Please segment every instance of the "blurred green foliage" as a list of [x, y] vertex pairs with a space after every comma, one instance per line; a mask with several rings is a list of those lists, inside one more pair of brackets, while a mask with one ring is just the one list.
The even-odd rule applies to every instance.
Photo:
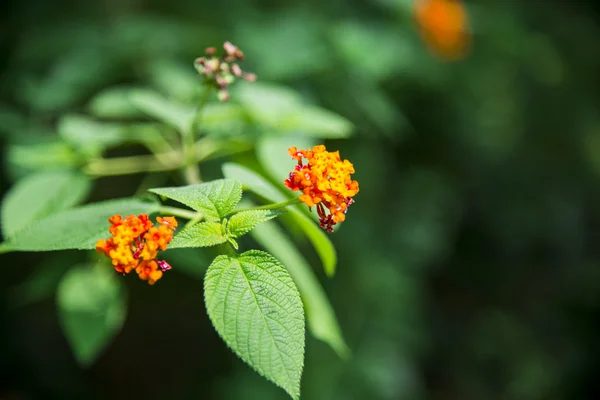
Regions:
[[[465, 60], [450, 64], [431, 57], [414, 29], [411, 0], [274, 2], [266, 0], [213, 3], [182, 0], [169, 3], [145, 0], [87, 2], [34, 0], [25, 2], [4, 2], [1, 20], [0, 133], [3, 149], [2, 193], [29, 171], [55, 167], [70, 168], [81, 163], [73, 149], [81, 146], [92, 155], [118, 135], [127, 135], [129, 147], [110, 153], [115, 156], [141, 153], [140, 146], [153, 146], [109, 121], [126, 117], [134, 121], [141, 117], [125, 103], [117, 106], [120, 94], [114, 87], [136, 88], [147, 85], [184, 104], [198, 96], [192, 62], [206, 47], [230, 40], [246, 52], [246, 65], [267, 85], [284, 84], [295, 89], [302, 97], [274, 102], [250, 92], [238, 94], [254, 107], [253, 117], [293, 130], [296, 123], [318, 123], [322, 115], [307, 106], [314, 103], [344, 116], [359, 128], [356, 137], [330, 143], [354, 163], [361, 190], [344, 225], [331, 237], [338, 252], [337, 276], [329, 280], [319, 268], [314, 269], [331, 300], [352, 355], [343, 361], [326, 345], [307, 335], [306, 362], [301, 391], [305, 399], [564, 399], [595, 398], [600, 391], [596, 378], [600, 356], [596, 338], [600, 329], [600, 236], [600, 90], [594, 85], [600, 72], [600, 13], [595, 2], [522, 1], [466, 2], [474, 34], [472, 51]], [[129, 309], [127, 323], [109, 350], [88, 370], [77, 367], [56, 318], [54, 288], [65, 267], [90, 262], [85, 253], [72, 252], [1, 255], [4, 264], [0, 310], [0, 396], [10, 398], [147, 398], [284, 399], [286, 394], [264, 380], [229, 352], [210, 325], [202, 300], [201, 277], [210, 260], [200, 249], [167, 252], [171, 264], [198, 264], [191, 274], [172, 274], [157, 291], [127, 279]], [[138, 186], [157, 187], [138, 176], [97, 179], [87, 201], [130, 196]], [[233, 161], [263, 165], [266, 173], [273, 173], [260, 144], [256, 155], [241, 148]], [[306, 104], [305, 120], [285, 120], [286, 107]], [[308, 263], [319, 265], [317, 253], [294, 232]], [[99, 121], [82, 115], [105, 119], [100, 142], [77, 135], [94, 131]], [[202, 173], [209, 178], [221, 177], [220, 163], [208, 161]], [[214, 125], [221, 136], [237, 135], [245, 127]], [[234, 103], [219, 112], [240, 115]], [[347, 122], [329, 120], [337, 131]]]

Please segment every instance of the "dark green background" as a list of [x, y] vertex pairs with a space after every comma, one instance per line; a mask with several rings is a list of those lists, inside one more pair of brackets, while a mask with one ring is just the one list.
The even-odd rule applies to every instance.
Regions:
[[[344, 363], [324, 344], [308, 336], [302, 389], [303, 399], [593, 399], [599, 395], [600, 276], [600, 13], [595, 1], [478, 0], [467, 3], [474, 36], [472, 50], [466, 60], [447, 64], [431, 57], [420, 40], [411, 17], [411, 0], [300, 1], [184, 1], [107, 0], [95, 1], [3, 1], [0, 25], [0, 103], [51, 131], [60, 112], [79, 110], [95, 92], [114, 83], [145, 82], [144, 67], [165, 58], [189, 65], [207, 47], [230, 39], [247, 53], [246, 67], [262, 80], [295, 87], [311, 101], [345, 116], [357, 125], [356, 135], [350, 140], [325, 143], [353, 162], [361, 189], [342, 229], [331, 237], [340, 255], [336, 278], [326, 280], [309, 246], [304, 246], [334, 306], [353, 356]], [[54, 294], [46, 291], [29, 301], [19, 292], [39, 265], [54, 265], [57, 276], [88, 256], [82, 252], [2, 254], [0, 313], [0, 399], [75, 398], [144, 398], [285, 399], [287, 395], [239, 361], [219, 339], [205, 313], [200, 279], [173, 272], [151, 290], [136, 279], [125, 279], [129, 292], [129, 315], [123, 331], [89, 371], [77, 367], [57, 322]], [[88, 201], [132, 195], [140, 176], [100, 179]], [[0, 118], [1, 144], [27, 141], [27, 128], [6, 114]], [[5, 162], [0, 183], [3, 194], [10, 187], [16, 174]], [[217, 177], [219, 163], [206, 166], [207, 175]]]

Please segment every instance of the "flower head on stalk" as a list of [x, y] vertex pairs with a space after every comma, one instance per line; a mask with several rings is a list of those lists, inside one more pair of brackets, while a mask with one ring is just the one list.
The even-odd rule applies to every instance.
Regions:
[[216, 47], [210, 47], [205, 50], [205, 56], [195, 59], [195, 67], [198, 72], [206, 78], [208, 84], [217, 88], [219, 100], [222, 102], [228, 101], [230, 97], [228, 86], [234, 82], [238, 78], [242, 78], [249, 82], [255, 81], [257, 76], [253, 73], [248, 73], [243, 71], [237, 62], [244, 60], [244, 53], [236, 46], [229, 42], [225, 42], [223, 46], [224, 51], [222, 55], [218, 56]]
[[[342, 161], [338, 151], [328, 152], [324, 145], [319, 145], [310, 150], [299, 150], [295, 147], [288, 148], [288, 152], [298, 163], [284, 183], [290, 190], [303, 192], [298, 198], [309, 207], [316, 206], [321, 228], [332, 232], [334, 224], [344, 221], [349, 206], [354, 203], [353, 197], [359, 192], [358, 182], [351, 179], [350, 175], [355, 172], [352, 164], [347, 160]], [[307, 163], [303, 164], [305, 158]]]
[[175, 217], [157, 217], [158, 228], [150, 221], [147, 214], [131, 215], [125, 218], [117, 214], [109, 218], [111, 238], [97, 240], [96, 251], [104, 254], [111, 259], [115, 270], [121, 274], [128, 274], [134, 270], [142, 280], [146, 280], [152, 285], [162, 277], [163, 273], [172, 268], [166, 261], [155, 261], [159, 250], [165, 250], [172, 239], [174, 230], [178, 227]]

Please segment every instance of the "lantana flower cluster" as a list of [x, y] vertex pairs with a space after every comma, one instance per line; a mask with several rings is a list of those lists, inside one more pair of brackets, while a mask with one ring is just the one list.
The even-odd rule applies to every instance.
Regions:
[[157, 255], [159, 250], [164, 251], [172, 239], [174, 230], [178, 227], [175, 217], [157, 217], [158, 227], [150, 220], [147, 214], [131, 215], [125, 218], [117, 214], [109, 218], [109, 231], [113, 238], [101, 239], [96, 243], [96, 252], [104, 254], [111, 259], [115, 270], [121, 274], [129, 274], [134, 269], [141, 280], [147, 280], [151, 286], [161, 278], [164, 272], [172, 268], [166, 261], [156, 260]]
[[225, 42], [223, 46], [224, 50], [224, 54], [220, 56], [216, 57], [217, 49], [211, 46], [204, 51], [206, 56], [195, 59], [195, 67], [200, 74], [206, 77], [208, 84], [214, 85], [218, 90], [218, 97], [221, 102], [229, 101], [230, 95], [227, 89], [237, 78], [242, 78], [249, 82], [254, 82], [257, 76], [253, 73], [247, 73], [243, 71], [237, 62], [244, 60], [244, 53], [236, 46], [229, 42]]
[[[309, 207], [316, 206], [320, 227], [332, 233], [334, 224], [344, 221], [349, 206], [354, 203], [353, 197], [359, 192], [358, 182], [350, 178], [355, 171], [353, 165], [347, 160], [342, 161], [338, 151], [328, 153], [324, 145], [319, 145], [310, 150], [299, 150], [295, 147], [288, 148], [288, 153], [299, 163], [284, 182], [289, 189], [303, 192], [298, 198]], [[307, 164], [303, 164], [303, 159], [307, 159]]]

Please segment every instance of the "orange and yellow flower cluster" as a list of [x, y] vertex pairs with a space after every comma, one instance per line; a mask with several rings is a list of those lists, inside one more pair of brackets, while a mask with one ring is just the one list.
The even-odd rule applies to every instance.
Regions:
[[139, 216], [131, 215], [123, 219], [121, 215], [114, 215], [108, 220], [111, 225], [108, 230], [113, 237], [106, 240], [100, 239], [96, 245], [96, 252], [104, 254], [111, 259], [115, 270], [121, 274], [127, 274], [135, 270], [141, 280], [147, 280], [151, 286], [161, 278], [164, 272], [172, 268], [167, 262], [155, 260], [159, 250], [165, 250], [172, 239], [173, 233], [177, 226], [177, 220], [173, 217], [157, 217], [158, 228], [150, 221], [147, 214], [140, 214]]
[[[295, 147], [288, 148], [288, 153], [299, 163], [284, 182], [289, 189], [303, 192], [299, 199], [310, 207], [316, 206], [321, 228], [332, 232], [334, 224], [344, 221], [349, 206], [355, 202], [352, 198], [359, 192], [358, 182], [351, 179], [350, 175], [355, 172], [353, 165], [347, 160], [342, 161], [338, 152], [328, 152], [324, 145], [319, 145], [310, 150], [299, 150]], [[302, 164], [305, 157], [307, 164]], [[330, 212], [327, 215], [326, 209]]]

